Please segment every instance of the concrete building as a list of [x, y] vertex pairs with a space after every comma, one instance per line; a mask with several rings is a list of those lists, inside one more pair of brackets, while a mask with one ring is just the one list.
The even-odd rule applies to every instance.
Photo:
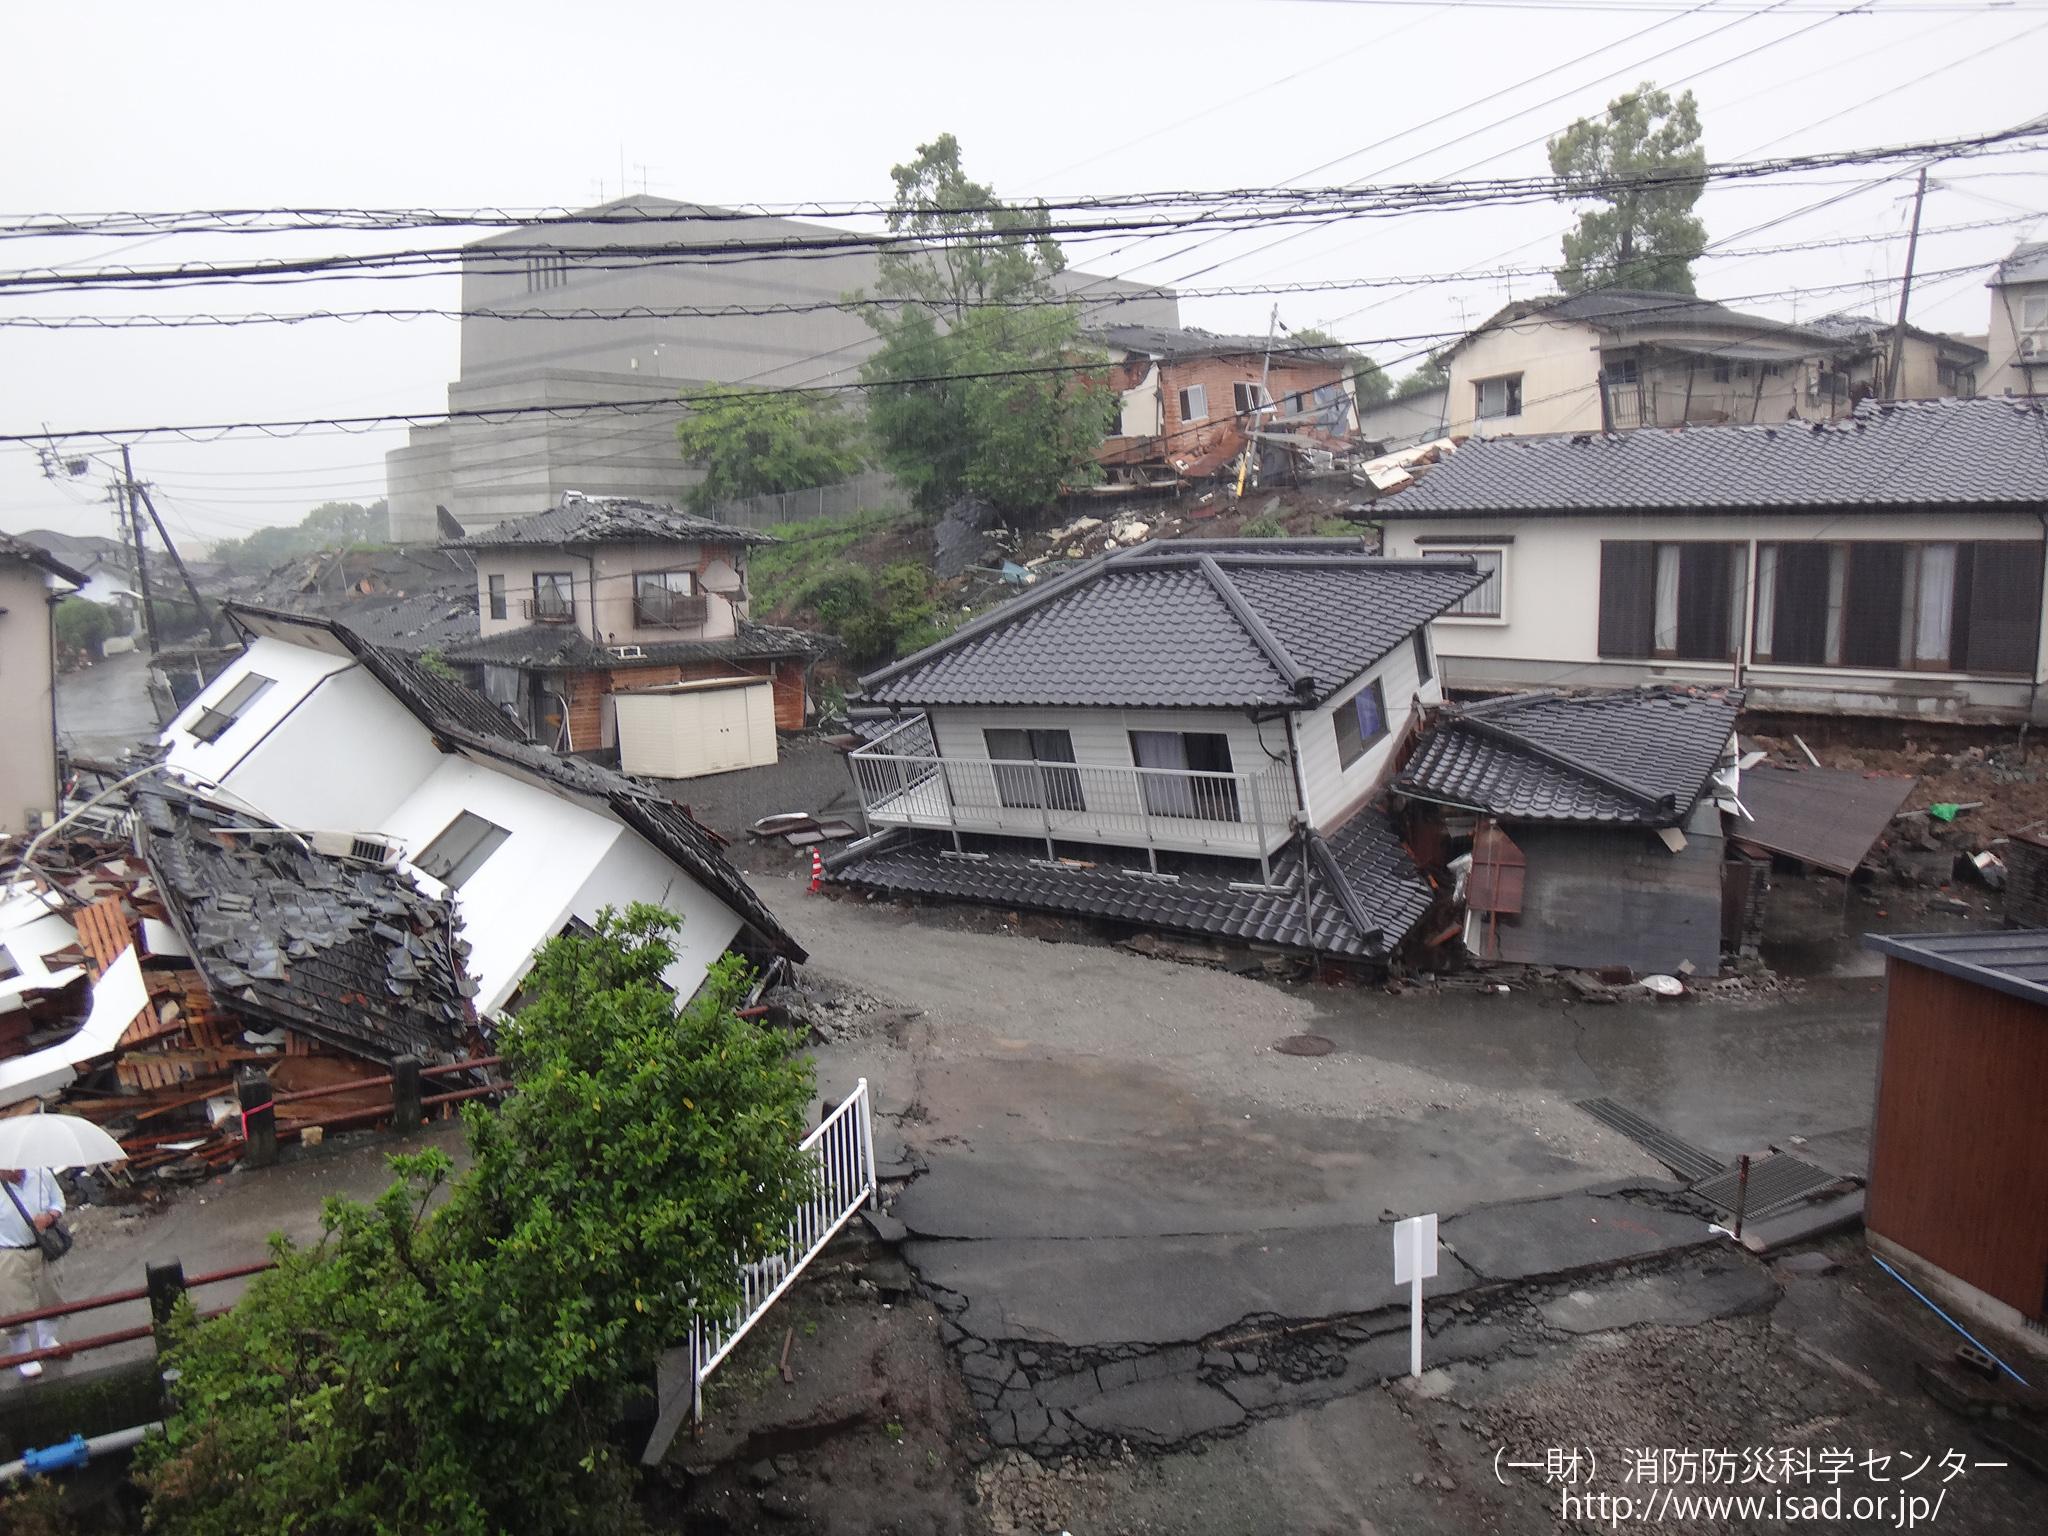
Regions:
[[[748, 216], [642, 195], [586, 210], [591, 222], [514, 228], [475, 242], [462, 266], [461, 376], [448, 387], [450, 412], [628, 402], [649, 406], [645, 412], [532, 413], [497, 421], [466, 419], [413, 429], [408, 445], [386, 455], [392, 538], [423, 542], [438, 538], [437, 506], [471, 531], [558, 502], [565, 491], [674, 504], [699, 476], [681, 463], [672, 434], [682, 411], [669, 403], [683, 387], [709, 382], [766, 386], [823, 386], [850, 383], [876, 344], [872, 330], [840, 300], [877, 284], [877, 262], [871, 250], [762, 256], [752, 253], [763, 244], [843, 241], [846, 231], [786, 219]], [[1069, 271], [1058, 286], [1087, 297], [1089, 322], [1177, 326], [1177, 302], [1170, 292]]]
[[[1445, 433], [1455, 437], [1628, 430], [1641, 426], [1754, 424], [1841, 418], [1861, 399], [1884, 395], [1892, 328], [1878, 321], [1836, 315], [1804, 326], [1736, 312], [1712, 301], [1666, 293], [1608, 290], [1566, 297], [1552, 296], [1510, 304], [1455, 344], [1446, 355], [1450, 378]], [[1974, 394], [1985, 351], [1966, 340], [1909, 329], [1900, 398]]]
[[1981, 382], [1983, 394], [2039, 395], [2048, 392], [2048, 240], [2019, 245], [1997, 268], [1989, 283], [1991, 296], [1987, 345], [1989, 360]]
[[9, 727], [0, 741], [0, 833], [30, 835], [53, 819], [60, 798], [56, 757], [54, 606], [62, 597], [87, 584], [88, 577], [22, 538], [0, 533], [0, 717]]

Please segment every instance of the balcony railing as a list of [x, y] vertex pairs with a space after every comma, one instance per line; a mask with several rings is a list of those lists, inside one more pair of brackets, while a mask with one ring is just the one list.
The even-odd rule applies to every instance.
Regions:
[[1284, 763], [1256, 773], [1215, 773], [1082, 764], [939, 757], [923, 742], [896, 741], [909, 733], [900, 729], [848, 757], [870, 824], [1207, 853], [1264, 860], [1287, 842], [1297, 805], [1292, 777]]
[[573, 597], [565, 596], [558, 593], [543, 592], [522, 601], [524, 616], [534, 623], [573, 623], [575, 619], [575, 603]]
[[708, 621], [709, 595], [701, 593], [693, 594], [644, 591], [635, 600], [635, 624], [639, 628], [701, 629]]

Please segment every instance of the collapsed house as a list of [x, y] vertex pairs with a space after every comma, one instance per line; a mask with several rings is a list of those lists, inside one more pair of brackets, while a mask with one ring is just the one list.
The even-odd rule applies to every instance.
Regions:
[[1441, 700], [1427, 623], [1483, 580], [1470, 561], [1378, 559], [1349, 539], [1153, 542], [1113, 552], [1033, 589], [930, 647], [862, 679], [861, 747], [848, 756], [871, 834], [826, 861], [834, 879], [880, 890], [1096, 917], [1384, 965], [1434, 899], [1375, 800], [1422, 706]]
[[1738, 857], [1731, 874], [1721, 807], [1740, 815], [1733, 731], [1744, 698], [1740, 691], [1664, 687], [1590, 694], [1543, 691], [1440, 707], [1392, 786], [1411, 845], [1422, 859], [1461, 877], [1464, 947], [1479, 959], [1596, 969], [1619, 965], [1641, 974], [1719, 970], [1724, 924], [1724, 880], [1746, 894], [1752, 863]]

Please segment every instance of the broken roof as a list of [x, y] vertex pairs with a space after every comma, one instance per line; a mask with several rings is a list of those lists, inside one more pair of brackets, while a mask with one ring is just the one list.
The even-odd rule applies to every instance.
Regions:
[[823, 656], [838, 646], [831, 636], [739, 619], [733, 636], [725, 639], [638, 643], [638, 655], [622, 657], [567, 625], [534, 625], [481, 638], [474, 636], [442, 648], [449, 661], [566, 671], [617, 670], [639, 666]]
[[86, 586], [90, 578], [29, 539], [0, 531], [0, 554], [25, 560], [78, 587]]
[[[835, 879], [881, 889], [1096, 917], [1185, 932], [1215, 935], [1367, 959], [1382, 959], [1399, 944], [1432, 903], [1433, 893], [1385, 817], [1366, 807], [1326, 840], [1309, 831], [1293, 839], [1271, 862], [1272, 887], [1245, 888], [1228, 876], [1184, 874], [1169, 878], [1098, 862], [1093, 869], [1047, 862], [1016, 853], [961, 858], [922, 834], [892, 833], [842, 851], [826, 862]], [[1308, 861], [1306, 906], [1303, 897], [1303, 866]]]
[[1340, 363], [1344, 357], [1342, 347], [1304, 347], [1284, 335], [1275, 337], [1219, 334], [1193, 328], [1170, 329], [1143, 325], [1112, 325], [1092, 329], [1089, 334], [1111, 350], [1145, 354], [1164, 360], [1213, 357], [1264, 356], [1270, 352], [1274, 362]]
[[1678, 825], [1690, 814], [1725, 751], [1743, 700], [1742, 691], [1664, 687], [1571, 696], [1551, 691], [1509, 696], [1467, 705], [1445, 705], [1393, 786], [1399, 793], [1521, 821], [1593, 823], [1653, 827]]
[[2032, 511], [2048, 499], [2048, 405], [2039, 399], [1997, 398], [1860, 403], [1851, 417], [1831, 422], [1641, 429], [1621, 434], [1589, 433], [1471, 439], [1416, 486], [1374, 508], [1393, 519], [1657, 511], [1684, 513], [1826, 507], [1953, 509], [1998, 507]]
[[1994, 287], [2025, 283], [2048, 282], [2048, 240], [2020, 244], [1999, 263], [1988, 285]]
[[595, 497], [567, 491], [558, 506], [530, 516], [508, 519], [446, 542], [444, 548], [469, 549], [515, 546], [566, 547], [622, 543], [677, 542], [761, 545], [779, 542], [774, 536], [759, 531], [718, 522], [664, 505], [620, 497]]
[[[1805, 323], [1810, 329], [1839, 339], [1863, 342], [1881, 340], [1888, 342], [1896, 329], [1896, 321], [1846, 313], [1823, 315]], [[1989, 354], [1987, 349], [1963, 336], [1931, 332], [1909, 324], [1906, 333], [1914, 339], [1934, 343], [1941, 349], [1971, 354], [1977, 363], [1986, 360]]]
[[177, 788], [156, 785], [137, 793], [137, 848], [150, 865], [173, 922], [218, 1005], [265, 1029], [284, 1025], [348, 1051], [386, 1061], [407, 1053], [427, 1060], [458, 1050], [473, 1020], [456, 918], [449, 904], [429, 897], [402, 872], [316, 854], [299, 834], [262, 824], [243, 809], [229, 813]]
[[892, 706], [963, 705], [1065, 705], [1123, 707], [1314, 707], [1483, 581], [1473, 562], [1458, 557], [1405, 560], [1366, 555], [1356, 539], [1151, 542], [1097, 558], [1004, 604], [936, 644], [861, 680], [868, 699]]
[[1641, 338], [1641, 333], [1671, 328], [1730, 332], [1773, 337], [1823, 353], [1840, 349], [1842, 342], [1801, 326], [1735, 311], [1717, 302], [1690, 295], [1613, 288], [1566, 296], [1553, 295], [1511, 302], [1453, 345], [1453, 352], [1479, 338], [1528, 320], [1582, 323], [1623, 338]]

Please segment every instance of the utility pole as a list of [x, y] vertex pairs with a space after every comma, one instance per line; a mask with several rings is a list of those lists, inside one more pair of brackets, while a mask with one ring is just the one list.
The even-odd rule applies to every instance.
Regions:
[[1927, 188], [1927, 169], [1924, 164], [1919, 171], [1897, 318], [1893, 336], [1885, 397], [1896, 401], [1901, 380], [1908, 311], [1922, 211]]
[[149, 649], [153, 656], [160, 653], [161, 645], [149, 582], [143, 532], [129, 448], [125, 443], [122, 448], [122, 479], [117, 489], [123, 514], [128, 524], [137, 566], [137, 576]]
[[194, 607], [198, 619], [212, 630], [212, 625], [207, 619], [204, 602], [178, 550], [168, 534], [145, 485], [130, 479], [130, 498], [139, 497], [181, 578]]

